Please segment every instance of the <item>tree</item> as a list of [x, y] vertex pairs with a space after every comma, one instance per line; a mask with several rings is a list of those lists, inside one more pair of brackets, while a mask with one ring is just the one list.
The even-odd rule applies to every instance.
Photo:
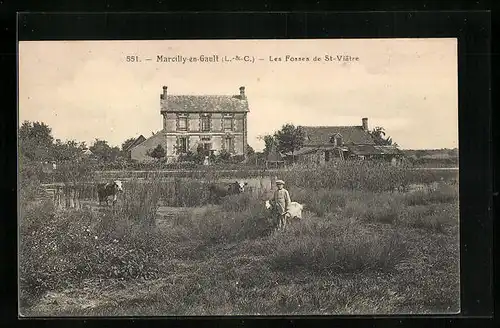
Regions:
[[246, 154], [247, 156], [251, 156], [255, 154], [255, 152], [253, 148], [251, 146], [247, 144], [246, 150]]
[[277, 142], [277, 147], [280, 152], [286, 153], [291, 152], [293, 157], [294, 152], [300, 149], [303, 145], [305, 141], [305, 131], [300, 127], [296, 127], [292, 124], [284, 124], [281, 130], [279, 130], [275, 133], [274, 137]]
[[53, 146], [52, 153], [53, 159], [57, 161], [62, 161], [77, 160], [81, 159], [84, 150], [88, 149], [87, 148], [84, 142], [78, 143], [73, 140], [66, 141], [64, 144], [60, 139], [56, 139], [56, 140]]
[[136, 138], [129, 138], [122, 143], [121, 148], [121, 155], [123, 158], [130, 159], [130, 155], [131, 155], [130, 151], [126, 151], [136, 140]]
[[48, 145], [52, 144], [53, 140], [52, 134], [52, 130], [49, 126], [42, 122], [35, 122], [31, 123], [30, 121], [24, 121], [22, 125], [19, 129], [19, 138], [22, 140], [32, 139], [36, 139], [39, 143], [44, 145]]
[[265, 135], [263, 136], [259, 136], [258, 139], [260, 140], [264, 140], [265, 146], [263, 153], [266, 157], [267, 156], [271, 150], [277, 143], [274, 136], [272, 135]]
[[385, 129], [382, 127], [375, 127], [370, 133], [376, 145], [386, 146], [391, 145], [398, 146], [397, 144], [393, 142], [392, 138], [390, 137], [385, 138], [386, 134]]
[[126, 149], [135, 142], [136, 139], [134, 138], [130, 138], [126, 140], [122, 143], [121, 151], [122, 150], [123, 153], [125, 150]]
[[152, 149], [148, 152], [148, 156], [152, 157], [158, 160], [159, 160], [165, 157], [166, 155], [165, 149], [163, 148], [161, 144], [159, 144], [153, 149]]
[[111, 162], [115, 160], [119, 157], [120, 153], [120, 149], [117, 147], [110, 147], [107, 142], [108, 141], [96, 139], [92, 146], [89, 147], [90, 150], [98, 160], [105, 162]]
[[51, 160], [53, 142], [52, 131], [49, 126], [42, 122], [36, 122], [24, 121], [19, 129], [19, 151], [27, 158], [34, 161], [46, 161]]

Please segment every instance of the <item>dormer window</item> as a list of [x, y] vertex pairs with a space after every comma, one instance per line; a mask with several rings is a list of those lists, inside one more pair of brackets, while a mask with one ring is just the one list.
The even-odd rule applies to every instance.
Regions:
[[336, 134], [330, 138], [330, 142], [334, 144], [335, 147], [339, 147], [343, 145], [343, 139], [341, 135], [340, 134]]

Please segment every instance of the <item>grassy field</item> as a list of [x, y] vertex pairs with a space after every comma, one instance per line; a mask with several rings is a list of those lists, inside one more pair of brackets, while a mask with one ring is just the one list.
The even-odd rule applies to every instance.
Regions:
[[[292, 171], [281, 173], [293, 200], [305, 203], [307, 210], [302, 221], [294, 224], [285, 232], [276, 233], [262, 202], [272, 192], [266, 189], [227, 198], [220, 206], [206, 205], [203, 180], [193, 179], [176, 180], [174, 189], [153, 176], [144, 181], [128, 181], [117, 211], [55, 210], [51, 202], [28, 199], [21, 203], [20, 228], [20, 280], [21, 314], [26, 315], [92, 316], [97, 315], [180, 315], [373, 314], [455, 312], [459, 310], [459, 272], [458, 187], [451, 183], [457, 175], [438, 176], [428, 172], [416, 172], [380, 165], [347, 165], [335, 167], [325, 167], [312, 172]], [[427, 184], [434, 182], [434, 188], [411, 192], [393, 192], [397, 187], [416, 183]], [[185, 207], [167, 220], [160, 218], [160, 204]]]

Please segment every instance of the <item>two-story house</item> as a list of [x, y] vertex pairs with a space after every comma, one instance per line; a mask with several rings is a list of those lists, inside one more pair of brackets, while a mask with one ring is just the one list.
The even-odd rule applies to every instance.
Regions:
[[239, 87], [239, 94], [233, 95], [174, 95], [168, 94], [168, 88], [164, 86], [160, 98], [160, 113], [163, 119], [163, 126], [161, 131], [133, 147], [130, 151], [132, 160], [143, 161], [153, 160], [147, 154], [149, 150], [160, 144], [166, 151], [167, 160], [175, 160], [178, 155], [191, 151], [196, 152], [200, 144], [207, 150], [217, 155], [222, 150], [226, 150], [232, 155], [245, 155], [247, 146], [247, 115], [249, 111], [248, 101], [245, 92], [245, 87]]

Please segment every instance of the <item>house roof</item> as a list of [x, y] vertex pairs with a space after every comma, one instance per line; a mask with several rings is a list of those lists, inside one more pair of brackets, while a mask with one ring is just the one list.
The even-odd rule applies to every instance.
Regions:
[[161, 113], [166, 111], [171, 112], [248, 112], [249, 109], [247, 100], [239, 95], [167, 95], [166, 98], [161, 100]]
[[133, 141], [130, 145], [129, 144], [125, 150], [124, 148], [124, 151], [128, 151], [145, 141], [147, 139], [142, 135], [141, 135]]
[[342, 137], [344, 144], [364, 144], [373, 145], [375, 144], [373, 139], [368, 132], [364, 131], [362, 126], [302, 126], [306, 134], [306, 139], [303, 146], [324, 145], [331, 144], [330, 138], [339, 133]]

